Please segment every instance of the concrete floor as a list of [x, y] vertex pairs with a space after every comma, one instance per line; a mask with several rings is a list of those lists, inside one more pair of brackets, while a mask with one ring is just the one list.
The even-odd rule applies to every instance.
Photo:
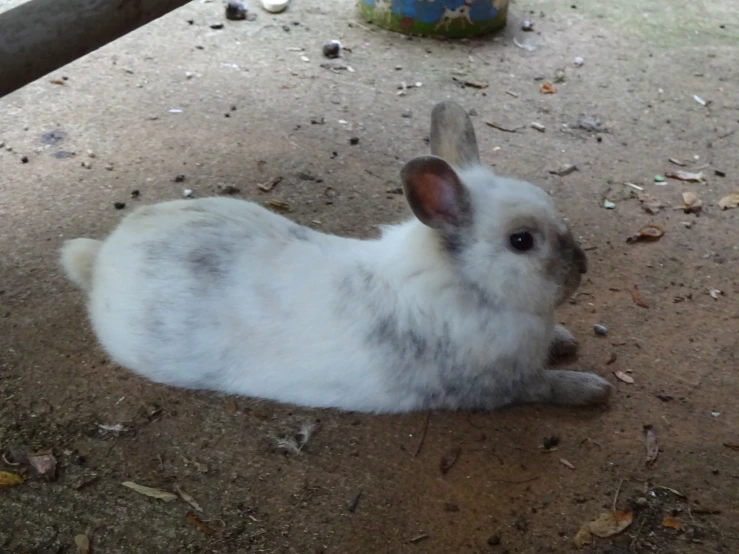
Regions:
[[[730, 553], [739, 551], [739, 451], [725, 446], [739, 443], [737, 355], [739, 351], [739, 210], [719, 210], [718, 199], [739, 189], [739, 6], [722, 0], [575, 4], [558, 0], [527, 0], [512, 4], [508, 29], [489, 40], [450, 42], [404, 38], [359, 22], [353, 4], [298, 0], [282, 15], [259, 13], [255, 22], [226, 22], [223, 31], [208, 27], [223, 20], [221, 3], [197, 1], [0, 101], [0, 353], [0, 444], [9, 463], [24, 452], [52, 449], [59, 463], [58, 480], [49, 483], [26, 467], [0, 462], [0, 471], [29, 472], [23, 485], [1, 489], [0, 553], [75, 552], [74, 536], [87, 533], [96, 553], [234, 552], [424, 552], [566, 552], [581, 524], [616, 505], [633, 513], [634, 523], [619, 536], [596, 540], [582, 552]], [[424, 443], [418, 452], [426, 414], [380, 417], [313, 410], [154, 385], [106, 362], [90, 331], [81, 297], [57, 268], [57, 249], [65, 237], [103, 237], [134, 206], [179, 197], [186, 188], [203, 197], [234, 185], [243, 199], [287, 201], [295, 221], [329, 232], [361, 237], [374, 235], [377, 226], [409, 215], [398, 189], [398, 171], [406, 159], [425, 152], [431, 106], [447, 96], [473, 109], [484, 160], [499, 172], [538, 182], [554, 195], [589, 254], [592, 267], [579, 295], [560, 314], [583, 344], [576, 368], [589, 368], [611, 379], [618, 390], [609, 410], [580, 411], [531, 406], [484, 414], [431, 413]], [[188, 504], [147, 499], [121, 486], [125, 480], [169, 490], [180, 484], [204, 509], [198, 515], [215, 532], [208, 536], [187, 521]], [[299, 456], [277, 452], [273, 437], [320, 418], [319, 430]], [[345, 61], [355, 72], [322, 69], [321, 44], [336, 37], [351, 49]], [[703, 171], [706, 183], [654, 182], [654, 175], [680, 169]], [[665, 236], [655, 243], [626, 244], [626, 238], [649, 222], [665, 227]], [[635, 183], [667, 206], [656, 215], [649, 215], [623, 182]], [[656, 464], [646, 468], [643, 426], [651, 423], [662, 448]], [[704, 203], [700, 218], [679, 209], [682, 191], [696, 192]], [[540, 94], [541, 78], [550, 80], [563, 67], [567, 78], [552, 95]], [[581, 115], [599, 118], [607, 128], [601, 133], [577, 127]], [[461, 447], [459, 460], [447, 474], [438, 470], [442, 456]], [[514, 127], [535, 121], [547, 127], [543, 134], [527, 126], [508, 134], [483, 123]], [[543, 454], [538, 446], [552, 434], [561, 439], [557, 452]], [[276, 176], [283, 179], [271, 193], [261, 193], [255, 185]], [[579, 170], [562, 178], [549, 172], [566, 162]], [[650, 308], [637, 307], [630, 292], [636, 284]], [[629, 370], [635, 384], [619, 382], [612, 372]], [[607, 338], [593, 336], [594, 322], [608, 326]], [[535, 21], [535, 33], [520, 32], [524, 17]], [[423, 84], [397, 96], [400, 81]], [[677, 518], [681, 530], [664, 527], [664, 515]], [[124, 425], [122, 433], [103, 431], [98, 425]], [[490, 84], [484, 89], [462, 86], [455, 80]], [[617, 205], [612, 211], [602, 208], [605, 197]], [[346, 506], [362, 491], [353, 512]]]

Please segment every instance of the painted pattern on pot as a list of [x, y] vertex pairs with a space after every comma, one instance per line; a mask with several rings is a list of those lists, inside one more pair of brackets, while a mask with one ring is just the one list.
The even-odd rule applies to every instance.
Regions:
[[509, 0], [358, 0], [360, 12], [366, 19], [386, 28], [410, 34], [450, 36], [455, 37], [464, 37], [480, 35], [505, 26]]

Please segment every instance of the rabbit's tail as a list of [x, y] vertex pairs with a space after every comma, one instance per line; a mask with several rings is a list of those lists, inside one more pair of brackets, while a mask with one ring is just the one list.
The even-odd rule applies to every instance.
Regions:
[[96, 260], [100, 249], [102, 245], [102, 241], [84, 238], [80, 238], [66, 241], [61, 250], [61, 263], [69, 279], [79, 287], [85, 291], [89, 292], [91, 286], [94, 266]]

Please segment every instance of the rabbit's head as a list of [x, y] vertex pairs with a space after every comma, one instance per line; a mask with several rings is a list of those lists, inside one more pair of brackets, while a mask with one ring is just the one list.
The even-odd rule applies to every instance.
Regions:
[[540, 188], [527, 182], [497, 176], [481, 165], [473, 125], [465, 110], [454, 102], [446, 101], [436, 105], [432, 113], [431, 136], [431, 156], [418, 157], [407, 163], [401, 173], [405, 194], [413, 213], [421, 222], [435, 231], [464, 284], [481, 294], [481, 298], [503, 310], [507, 308], [540, 314], [549, 312], [569, 298], [579, 286], [582, 274], [588, 269], [585, 254], [572, 235], [567, 224], [549, 195]]

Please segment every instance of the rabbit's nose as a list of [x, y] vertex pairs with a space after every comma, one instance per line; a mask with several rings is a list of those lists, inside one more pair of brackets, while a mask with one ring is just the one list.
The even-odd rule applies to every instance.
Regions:
[[579, 245], [575, 243], [574, 256], [575, 262], [577, 266], [580, 273], [583, 274], [587, 273], [587, 265], [588, 267], [587, 258], [585, 253]]

